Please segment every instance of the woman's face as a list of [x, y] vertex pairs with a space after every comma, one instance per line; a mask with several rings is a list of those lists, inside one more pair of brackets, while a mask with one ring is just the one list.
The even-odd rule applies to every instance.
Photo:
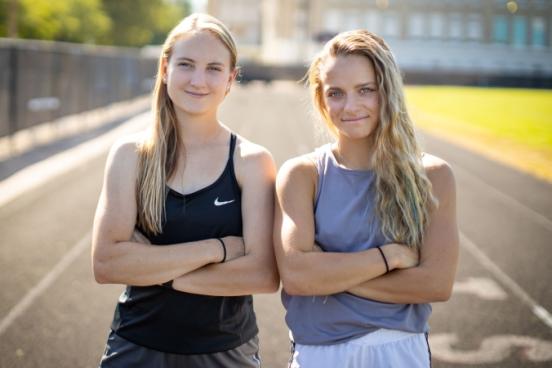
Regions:
[[367, 57], [359, 55], [349, 55], [345, 56], [328, 57], [321, 66], [320, 74], [322, 85], [323, 101], [328, 114], [339, 135], [352, 139], [364, 139], [369, 137], [377, 126], [379, 119], [380, 105], [375, 72], [372, 63]]
[[229, 90], [232, 82], [236, 75], [235, 71], [230, 69], [230, 52], [216, 36], [207, 31], [186, 35], [175, 42], [171, 57], [165, 65], [165, 78], [168, 94], [176, 109], [190, 115], [216, 114], [217, 109]]

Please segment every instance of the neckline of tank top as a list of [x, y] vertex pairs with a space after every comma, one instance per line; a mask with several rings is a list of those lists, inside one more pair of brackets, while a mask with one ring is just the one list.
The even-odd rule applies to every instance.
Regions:
[[368, 176], [370, 176], [374, 174], [374, 170], [372, 169], [367, 169], [363, 170], [359, 169], [352, 169], [345, 166], [339, 163], [336, 158], [332, 150], [332, 143], [328, 143], [324, 148], [334, 167], [345, 173], [357, 175]]
[[222, 172], [215, 181], [208, 185], [204, 187], [189, 193], [184, 194], [179, 192], [172, 188], [167, 184], [166, 187], [169, 193], [177, 197], [185, 197], [183, 198], [195, 196], [207, 191], [217, 185], [225, 176], [230, 169], [233, 162], [233, 157], [232, 140], [234, 136], [232, 132], [230, 140], [228, 154], [228, 158], [225, 166]]

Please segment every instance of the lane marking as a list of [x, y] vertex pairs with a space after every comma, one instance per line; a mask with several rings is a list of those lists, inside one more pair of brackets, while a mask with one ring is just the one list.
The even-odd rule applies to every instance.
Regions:
[[[35, 189], [52, 179], [75, 168], [105, 152], [120, 137], [137, 131], [144, 128], [150, 120], [150, 111], [135, 116], [116, 128], [99, 137], [81, 144], [71, 149], [53, 156], [28, 167], [0, 182], [0, 207], [8, 203], [29, 191]], [[89, 247], [91, 242], [91, 232], [88, 232], [77, 244], [73, 246], [49, 272], [3, 317], [0, 323], [0, 336], [12, 325], [14, 321], [24, 313], [33, 303], [83, 251]]]
[[15, 306], [11, 308], [7, 315], [0, 321], [0, 337], [10, 327], [17, 318], [21, 316], [48, 287], [53, 284], [56, 280], [76, 259], [82, 252], [90, 246], [91, 240], [91, 231], [89, 231], [77, 244], [73, 246], [51, 270], [30, 290], [27, 293]]
[[471, 180], [482, 186], [487, 190], [493, 193], [494, 195], [520, 212], [526, 217], [530, 218], [548, 230], [552, 232], [552, 221], [543, 215], [528, 207], [514, 198], [500, 191], [494, 187], [488, 184], [462, 167], [461, 165], [453, 164], [453, 171], [461, 171], [461, 174], [468, 177]]
[[485, 254], [464, 234], [460, 232], [461, 245], [473, 256], [505, 287], [516, 296], [525, 304], [529, 307], [535, 316], [550, 328], [552, 328], [552, 315], [545, 308], [540, 305], [512, 279], [505, 273]]
[[97, 138], [79, 145], [75, 147], [29, 166], [0, 182], [0, 208], [20, 196], [43, 185], [54, 178], [81, 166], [86, 162], [109, 150], [109, 148], [118, 138], [144, 128], [149, 120], [150, 112], [148, 111], [132, 118], [115, 128]]
[[453, 293], [457, 293], [472, 294], [482, 299], [489, 300], [503, 300], [507, 299], [508, 295], [493, 279], [486, 278], [471, 277], [464, 281], [456, 281], [453, 286]]
[[445, 333], [441, 334], [430, 335], [429, 340], [433, 356], [438, 360], [445, 362], [470, 365], [499, 363], [511, 356], [512, 351], [519, 350], [521, 360], [533, 362], [543, 362], [552, 360], [552, 342], [531, 337], [515, 335], [497, 335], [484, 338], [477, 349], [471, 350], [455, 349], [454, 345], [458, 344], [459, 340], [456, 334]]

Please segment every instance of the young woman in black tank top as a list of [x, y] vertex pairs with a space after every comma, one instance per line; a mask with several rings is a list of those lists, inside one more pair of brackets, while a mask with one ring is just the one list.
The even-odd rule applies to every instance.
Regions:
[[147, 133], [123, 139], [112, 148], [108, 158], [105, 179], [94, 223], [92, 255], [95, 278], [98, 282], [128, 285], [118, 301], [106, 349], [99, 366], [106, 367], [142, 366], [147, 367], [255, 367], [259, 367], [257, 329], [251, 294], [277, 291], [279, 282], [273, 258], [272, 237], [273, 191], [275, 168], [271, 155], [263, 148], [235, 135], [217, 119], [218, 107], [228, 93], [237, 73], [235, 44], [226, 27], [215, 18], [200, 13], [186, 18], [171, 31], [163, 47], [153, 97], [154, 123]]

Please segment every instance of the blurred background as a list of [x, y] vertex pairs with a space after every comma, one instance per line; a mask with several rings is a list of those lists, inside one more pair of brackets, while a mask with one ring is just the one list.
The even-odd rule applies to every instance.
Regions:
[[[409, 110], [425, 150], [450, 162], [457, 181], [461, 252], [460, 266], [451, 301], [433, 305], [431, 344], [435, 367], [549, 367], [552, 363], [552, 294], [550, 290], [552, 249], [552, 0], [26, 0], [0, 0], [0, 235], [0, 367], [96, 367], [102, 352], [121, 285], [96, 285], [91, 272], [89, 251], [91, 223], [101, 184], [107, 149], [117, 138], [148, 126], [150, 95], [161, 45], [170, 29], [190, 12], [207, 12], [222, 20], [236, 37], [242, 76], [222, 107], [221, 120], [242, 135], [269, 148], [278, 164], [330, 140], [312, 109], [307, 90], [300, 82], [313, 55], [336, 33], [362, 27], [382, 36], [389, 43], [403, 73]], [[277, 294], [255, 296], [264, 367], [286, 367], [289, 346], [283, 311]]]

